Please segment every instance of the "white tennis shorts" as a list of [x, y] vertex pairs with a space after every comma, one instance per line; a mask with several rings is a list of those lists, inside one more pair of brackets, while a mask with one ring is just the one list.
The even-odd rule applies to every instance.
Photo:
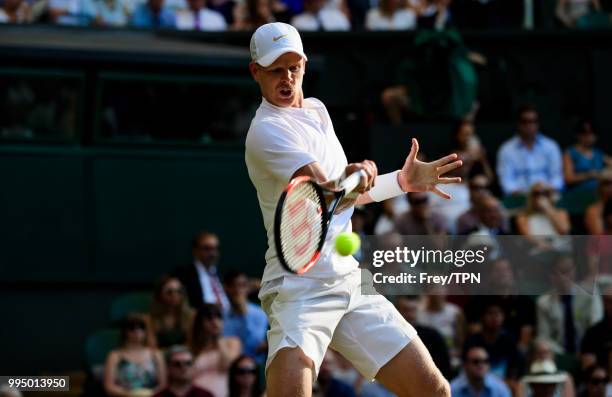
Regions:
[[392, 304], [382, 295], [361, 295], [361, 271], [357, 269], [347, 275], [332, 279], [317, 279], [294, 275], [288, 275], [264, 284], [261, 295], [262, 307], [268, 316], [270, 327], [267, 336], [269, 347], [266, 370], [279, 350], [283, 348], [299, 347], [314, 363], [316, 377], [328, 346], [346, 357], [367, 380], [374, 379], [379, 370], [405, 347], [416, 335], [415, 329], [403, 318]]

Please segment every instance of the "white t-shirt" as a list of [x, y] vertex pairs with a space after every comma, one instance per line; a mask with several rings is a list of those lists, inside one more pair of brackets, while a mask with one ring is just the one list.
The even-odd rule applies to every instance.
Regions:
[[[247, 134], [245, 159], [250, 178], [257, 191], [258, 198], [268, 239], [268, 249], [265, 256], [266, 264], [262, 281], [269, 281], [288, 274], [281, 266], [276, 253], [273, 232], [274, 213], [280, 195], [296, 171], [307, 164], [318, 162], [328, 180], [341, 177], [348, 163], [342, 147], [335, 134], [329, 114], [322, 102], [314, 98], [306, 98], [303, 108], [282, 108], [271, 104], [263, 98]], [[302, 277], [329, 278], [346, 274], [357, 268], [358, 262], [351, 256], [339, 256], [330, 244], [340, 232], [351, 231], [352, 207], [334, 215], [330, 225], [321, 257], [315, 266]]]
[[365, 25], [368, 30], [408, 30], [416, 28], [417, 16], [411, 9], [402, 9], [395, 12], [391, 18], [381, 14], [380, 10], [377, 8], [373, 8], [368, 11], [366, 18]]
[[[204, 8], [198, 11], [199, 26], [199, 30], [206, 31], [223, 31], [227, 29], [227, 24], [222, 14], [216, 11]], [[191, 30], [196, 29], [195, 22], [195, 14], [190, 10], [182, 10], [176, 13], [176, 28], [183, 30]]]
[[320, 29], [320, 24], [322, 24], [325, 31], [346, 31], [350, 30], [350, 23], [347, 17], [342, 12], [337, 9], [331, 8], [323, 8], [317, 13], [318, 17], [314, 14], [305, 12], [292, 18], [291, 23], [295, 28], [301, 31], [315, 31]]

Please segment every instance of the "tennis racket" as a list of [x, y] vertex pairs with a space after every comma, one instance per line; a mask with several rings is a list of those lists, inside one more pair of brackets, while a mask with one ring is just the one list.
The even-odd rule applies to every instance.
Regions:
[[338, 204], [358, 186], [361, 178], [367, 176], [363, 170], [352, 174], [340, 182], [338, 191], [333, 191], [325, 188], [315, 182], [311, 177], [302, 176], [292, 179], [281, 195], [276, 208], [274, 223], [275, 244], [278, 257], [282, 266], [288, 271], [298, 274], [303, 274], [312, 268], [320, 257], [330, 223]]

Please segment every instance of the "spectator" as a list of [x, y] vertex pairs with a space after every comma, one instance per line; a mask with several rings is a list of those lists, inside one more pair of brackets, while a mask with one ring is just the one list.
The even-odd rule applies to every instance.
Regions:
[[612, 285], [609, 285], [602, 289], [602, 294], [604, 310], [604, 315], [603, 319], [591, 327], [585, 333], [581, 345], [581, 358], [582, 368], [587, 368], [593, 365], [603, 366], [605, 368], [612, 368]]
[[578, 396], [581, 397], [607, 397], [611, 395], [606, 393], [606, 385], [609, 381], [608, 374], [605, 368], [597, 365], [593, 365], [586, 369], [585, 374], [585, 379], [583, 389]]
[[321, 364], [316, 382], [313, 388], [312, 397], [356, 397], [355, 391], [348, 385], [334, 377], [333, 373], [336, 367], [336, 360], [335, 353], [330, 349], [328, 349]]
[[347, 17], [339, 9], [331, 7], [325, 7], [325, 0], [304, 0], [304, 9], [302, 13], [292, 18], [291, 24], [301, 31], [346, 31], [350, 30], [350, 23]]
[[240, 339], [245, 354], [254, 358], [260, 365], [266, 361], [267, 344], [266, 334], [268, 329], [268, 323], [266, 315], [261, 308], [257, 305], [248, 301], [249, 286], [247, 277], [245, 273], [238, 271], [231, 271], [224, 277], [225, 288], [232, 308], [224, 313], [224, 325], [223, 336], [235, 336]]
[[428, 193], [422, 192], [407, 193], [407, 199], [410, 205], [410, 210], [404, 214], [398, 217], [395, 223], [395, 227], [398, 232], [403, 235], [446, 235], [445, 219], [438, 213], [431, 211], [429, 204], [429, 197]]
[[130, 11], [129, 10], [127, 2], [124, 0], [95, 0], [96, 15], [93, 24], [93, 25], [119, 27], [125, 26], [128, 24]]
[[451, 389], [451, 395], [454, 397], [510, 397], [511, 393], [508, 387], [498, 378], [490, 372], [490, 364], [488, 352], [484, 347], [474, 345], [467, 348], [464, 353], [463, 358], [463, 373], [453, 380], [450, 385]]
[[225, 311], [230, 309], [229, 301], [224, 291], [218, 275], [217, 264], [219, 257], [219, 238], [213, 233], [205, 231], [196, 235], [192, 241], [193, 264], [178, 269], [174, 272], [186, 288], [189, 301], [192, 307], [198, 308], [202, 303], [211, 303], [220, 305]]
[[457, 218], [456, 234], [461, 235], [469, 234], [471, 231], [479, 229], [480, 220], [478, 217], [476, 206], [479, 201], [484, 197], [492, 194], [489, 188], [490, 186], [490, 179], [483, 174], [479, 173], [469, 176], [468, 184], [469, 194], [471, 207]]
[[418, 18], [417, 21], [417, 26], [420, 28], [441, 30], [447, 28], [451, 25], [451, 13], [449, 7], [452, 0], [422, 0], [417, 9]]
[[[518, 339], [518, 345], [526, 352], [535, 333], [536, 317], [536, 311], [534, 302], [531, 297], [520, 294], [516, 285], [514, 272], [511, 264], [507, 258], [498, 258], [490, 263], [489, 269], [485, 281], [487, 291], [495, 291], [495, 299], [502, 309], [504, 316], [503, 328]], [[465, 308], [469, 332], [474, 333], [482, 332], [480, 317], [491, 298], [490, 296], [473, 296], [469, 300]]]
[[168, 369], [168, 376], [167, 387], [154, 395], [154, 397], [214, 397], [211, 393], [204, 389], [193, 385], [193, 356], [186, 346], [177, 345], [170, 348], [166, 353], [166, 362]]
[[206, 8], [206, 0], [187, 0], [188, 5], [188, 9], [180, 10], [176, 12], [176, 27], [181, 30], [215, 31], [223, 31], [227, 29], [227, 25], [223, 15], [213, 10]]
[[[400, 215], [408, 211], [409, 206], [407, 202], [407, 198], [401, 196], [397, 196], [396, 198], [387, 200], [381, 202], [381, 207], [382, 211], [378, 218], [374, 227], [374, 235], [383, 235], [387, 233], [392, 232], [395, 228], [395, 224], [396, 218]], [[396, 199], [400, 199], [398, 200], [402, 203], [406, 203], [402, 206], [406, 209], [399, 214], [395, 211], [397, 211]]]
[[221, 14], [225, 18], [226, 25], [231, 26], [235, 23], [234, 18], [234, 11], [236, 7], [237, 1], [231, 0], [208, 0], [206, 7]]
[[483, 307], [481, 318], [480, 331], [468, 337], [466, 341], [464, 349], [468, 349], [473, 346], [480, 346], [484, 347], [489, 355], [492, 373], [502, 378], [509, 380], [517, 379], [519, 374], [521, 373], [523, 360], [516, 347], [517, 343], [515, 337], [509, 333], [503, 328], [504, 320], [504, 312], [500, 303], [495, 300], [489, 300]]
[[568, 212], [564, 209], [555, 207], [553, 200], [555, 192], [544, 183], [536, 183], [531, 188], [527, 199], [526, 208], [516, 215], [516, 225], [518, 233], [525, 236], [528, 241], [533, 244], [538, 251], [547, 251], [553, 249], [565, 249], [568, 240], [556, 237], [560, 235], [567, 235], [570, 231], [570, 220]]
[[246, 2], [237, 5], [234, 12], [234, 21], [233, 30], [244, 30], [253, 31], [265, 24], [275, 22], [275, 19], [272, 10], [271, 0], [246, 0]]
[[603, 212], [605, 203], [611, 199], [612, 199], [612, 170], [604, 170], [599, 178], [598, 185], [598, 200], [587, 208], [585, 212], [585, 225], [588, 233], [592, 235], [598, 235], [604, 232]]
[[612, 200], [608, 200], [605, 205], [602, 217], [603, 218], [604, 230], [602, 235], [597, 235], [589, 236], [587, 240], [586, 254], [588, 266], [588, 273], [583, 281], [585, 284], [591, 282], [596, 282], [599, 277], [609, 277], [612, 273], [612, 237], [610, 237], [612, 234]]
[[242, 355], [232, 362], [229, 369], [229, 397], [261, 397], [263, 393], [260, 389], [259, 373], [256, 362], [250, 357], [246, 355]]
[[65, 25], [79, 25], [83, 26], [88, 25], [92, 22], [96, 14], [96, 10], [93, 0], [49, 0], [48, 5], [48, 14], [51, 21], [58, 24]]
[[469, 176], [475, 174], [474, 170], [478, 170], [478, 174], [483, 174], [490, 181], [495, 177], [488, 161], [486, 152], [481, 144], [479, 139], [475, 132], [474, 125], [472, 121], [465, 119], [458, 122], [454, 127], [451, 136], [451, 152], [457, 154], [459, 159], [463, 161], [463, 166], [451, 172], [452, 176], [459, 176], [468, 181]]
[[104, 387], [108, 396], [115, 397], [137, 396], [142, 397], [151, 396], [155, 390], [164, 389], [166, 380], [166, 370], [161, 353], [154, 348], [154, 336], [150, 325], [146, 316], [138, 314], [129, 314], [122, 323], [119, 348], [111, 351], [106, 359], [104, 374]]
[[227, 397], [229, 392], [228, 386], [229, 382], [228, 370], [230, 365], [241, 353], [240, 339], [233, 337], [222, 337], [223, 323], [221, 311], [218, 305], [210, 304], [202, 304], [198, 310], [193, 324], [193, 328], [189, 345], [191, 351], [195, 358], [194, 366], [195, 370], [195, 384], [210, 391], [216, 397]]
[[550, 342], [553, 349], [559, 353], [576, 353], [579, 343], [588, 328], [597, 322], [602, 318], [602, 309], [601, 298], [598, 293], [591, 293], [575, 286], [575, 267], [572, 257], [565, 255], [559, 255], [554, 261], [552, 270], [549, 277], [552, 288], [550, 292], [539, 297], [537, 301], [537, 322], [538, 336]]
[[558, 371], [553, 360], [546, 360], [544, 361], [537, 361], [532, 364], [530, 368], [529, 374], [521, 379], [522, 383], [526, 385], [527, 392], [529, 397], [554, 397], [564, 395], [560, 390], [568, 375], [566, 373]]
[[158, 283], [155, 288], [153, 302], [151, 308], [151, 324], [156, 337], [158, 348], [165, 348], [186, 343], [186, 336], [194, 318], [194, 310], [190, 308], [186, 298], [183, 286], [178, 278], [171, 276], [164, 276]]
[[497, 174], [504, 194], [526, 194], [530, 187], [537, 182], [546, 182], [556, 190], [561, 190], [563, 186], [562, 158], [559, 146], [555, 141], [539, 132], [539, 117], [536, 108], [530, 105], [523, 105], [517, 113], [517, 127], [518, 135], [503, 143], [498, 152], [497, 159]]
[[556, 13], [557, 17], [565, 27], [570, 28], [575, 27], [578, 20], [582, 17], [587, 15], [593, 11], [601, 11], [601, 6], [599, 0], [557, 0]]
[[[536, 339], [531, 347], [529, 357], [529, 368], [531, 368], [534, 363], [541, 363], [549, 361], [554, 363], [555, 355], [550, 345], [546, 340]], [[565, 380], [557, 386], [557, 394], [554, 396], [563, 397], [575, 397], [575, 388], [573, 380], [571, 376], [565, 372], [559, 370], [560, 374], [565, 375]], [[519, 391], [519, 396], [528, 396], [530, 391], [526, 383], [522, 382]]]
[[164, 5], [165, 0], [148, 0], [136, 7], [131, 17], [130, 24], [135, 27], [142, 28], [175, 28], [175, 15], [169, 8]]
[[590, 122], [586, 121], [581, 121], [575, 129], [577, 141], [574, 145], [569, 147], [564, 154], [564, 173], [566, 185], [574, 190], [595, 190], [597, 187], [597, 180], [604, 167], [612, 165], [612, 159], [608, 156], [600, 149], [595, 146], [597, 138]]
[[505, 210], [500, 201], [491, 195], [486, 195], [481, 197], [479, 201], [475, 204], [473, 209], [475, 216], [476, 223], [471, 230], [467, 229], [462, 230], [465, 234], [469, 234], [473, 233], [490, 235], [492, 236], [509, 234], [507, 216]]
[[445, 377], [449, 379], [451, 375], [450, 358], [448, 348], [442, 335], [434, 328], [420, 324], [418, 320], [419, 302], [417, 296], [398, 296], [396, 305], [399, 312], [415, 329], [420, 338], [428, 349], [435, 364]]
[[401, 0], [380, 0], [377, 7], [372, 8], [366, 13], [365, 27], [369, 30], [411, 30], [416, 28], [416, 14], [412, 9], [403, 7]]
[[9, 23], [16, 24], [30, 22], [31, 8], [28, 3], [24, 0], [4, 0], [0, 5], [0, 23]]
[[417, 322], [422, 325], [428, 326], [438, 331], [443, 337], [449, 350], [451, 358], [451, 366], [456, 367], [460, 354], [460, 350], [464, 340], [464, 330], [465, 322], [463, 314], [460, 308], [456, 305], [447, 301], [445, 287], [432, 284], [425, 285], [425, 295], [419, 309], [417, 316]]

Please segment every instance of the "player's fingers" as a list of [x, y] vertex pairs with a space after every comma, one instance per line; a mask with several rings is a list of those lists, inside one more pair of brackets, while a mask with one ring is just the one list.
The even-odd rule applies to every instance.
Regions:
[[458, 155], [454, 153], [449, 155], [448, 155], [432, 162], [434, 166], [439, 167], [444, 165], [448, 163], [457, 159]]
[[368, 186], [368, 190], [374, 187], [375, 181], [376, 176], [377, 178], [378, 172], [377, 167], [374, 161], [368, 160], [364, 160], [364, 165], [367, 169], [368, 171], [368, 175], [370, 178]]
[[451, 196], [447, 193], [443, 191], [436, 186], [432, 189], [432, 192], [445, 199], [451, 199]]
[[460, 177], [453, 177], [449, 178], [438, 178], [438, 183], [443, 184], [450, 184], [461, 183], [462, 178]]
[[438, 175], [442, 175], [450, 171], [458, 168], [462, 166], [462, 164], [463, 164], [461, 160], [459, 160], [452, 162], [452, 163], [437, 167], [436, 170], [438, 173]]
[[406, 160], [407, 163], [411, 162], [410, 163], [415, 161], [417, 157], [419, 149], [419, 145], [417, 140], [416, 138], [412, 138], [412, 144], [410, 152]]

